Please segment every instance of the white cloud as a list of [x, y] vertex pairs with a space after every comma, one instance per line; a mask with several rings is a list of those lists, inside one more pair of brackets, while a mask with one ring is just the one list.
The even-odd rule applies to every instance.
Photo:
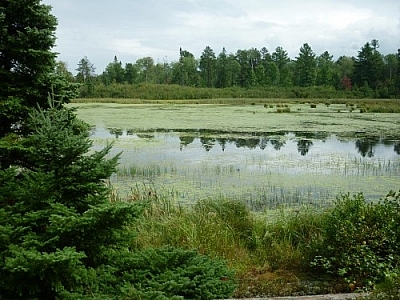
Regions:
[[367, 42], [373, 39], [379, 39], [383, 54], [396, 53], [400, 39], [400, 8], [396, 1], [388, 0], [375, 1], [361, 0], [305, 0], [301, 1], [291, 0], [272, 1], [252, 0], [171, 0], [167, 1], [159, 0], [140, 1], [136, 0], [93, 0], [89, 1], [73, 0], [64, 1], [56, 0], [43, 0], [54, 7], [54, 13], [59, 19], [58, 39], [56, 51], [60, 52], [60, 59], [67, 60], [70, 66], [75, 65], [85, 54], [98, 67], [96, 71], [101, 72], [116, 54], [124, 62], [132, 62], [141, 57], [150, 56], [156, 60], [168, 57], [169, 61], [178, 60], [179, 46], [199, 57], [206, 46], [210, 46], [217, 55], [225, 47], [228, 52], [235, 52], [239, 49], [257, 48], [266, 47], [271, 53], [278, 45], [287, 50], [292, 58], [298, 55], [300, 47], [305, 43], [309, 43], [317, 55], [327, 50], [337, 58], [340, 55], [357, 55], [357, 51]]

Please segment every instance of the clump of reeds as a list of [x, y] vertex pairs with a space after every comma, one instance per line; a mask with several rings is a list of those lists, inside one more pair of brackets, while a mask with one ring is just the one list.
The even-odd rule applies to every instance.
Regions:
[[196, 249], [201, 253], [226, 259], [229, 265], [237, 270], [237, 280], [241, 283], [236, 296], [242, 296], [246, 294], [245, 287], [248, 282], [248, 275], [255, 270], [262, 273], [257, 278], [253, 278], [255, 286], [259, 286], [264, 275], [282, 273], [285, 277], [268, 287], [263, 286], [264, 292], [277, 291], [277, 285], [295, 280], [296, 274], [308, 269], [312, 256], [310, 245], [319, 240], [322, 232], [323, 214], [310, 207], [300, 207], [296, 209], [287, 209], [273, 210], [256, 214], [250, 211], [244, 203], [224, 198], [203, 200], [190, 205], [183, 205], [166, 198], [160, 197], [151, 199], [149, 206], [142, 218], [134, 229], [137, 233], [137, 238], [133, 247], [140, 249], [150, 247], [170, 246], [187, 249]]

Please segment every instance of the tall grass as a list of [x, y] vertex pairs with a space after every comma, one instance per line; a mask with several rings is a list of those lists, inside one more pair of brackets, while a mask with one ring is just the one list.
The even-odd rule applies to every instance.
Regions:
[[[236, 296], [248, 296], [256, 293], [266, 295], [270, 294], [287, 295], [296, 290], [305, 290], [300, 277], [305, 273], [310, 271], [310, 263], [313, 257], [311, 244], [318, 242], [322, 235], [325, 215], [323, 211], [318, 212], [314, 208], [304, 206], [298, 209], [284, 209], [267, 211], [261, 214], [251, 213], [244, 203], [224, 198], [202, 200], [190, 206], [177, 204], [165, 198], [152, 199], [146, 212], [135, 228], [138, 237], [132, 247], [140, 249], [151, 247], [172, 246], [187, 249], [196, 249], [201, 253], [227, 260], [229, 265], [237, 271], [237, 278], [239, 286]], [[266, 277], [271, 278], [267, 285], [265, 281]], [[287, 289], [289, 282], [292, 289]], [[253, 287], [253, 291], [249, 290], [249, 286]]]

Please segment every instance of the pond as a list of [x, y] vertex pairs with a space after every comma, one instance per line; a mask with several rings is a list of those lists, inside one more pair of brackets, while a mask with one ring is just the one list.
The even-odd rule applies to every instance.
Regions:
[[205, 198], [220, 197], [228, 197], [243, 200], [255, 211], [288, 204], [295, 205], [311, 204], [321, 206], [330, 205], [339, 194], [363, 192], [369, 198], [378, 199], [384, 196], [389, 190], [398, 188], [400, 176], [400, 140], [393, 137], [389, 139], [375, 135], [366, 136], [364, 131], [351, 137], [344, 138], [328, 132], [298, 132], [294, 131], [256, 132], [233, 132], [221, 130], [162, 130], [131, 130], [94, 126], [92, 136], [95, 148], [101, 148], [106, 141], [114, 141], [113, 154], [122, 152], [117, 173], [110, 179], [121, 195], [130, 195], [151, 189], [159, 193], [186, 203]]

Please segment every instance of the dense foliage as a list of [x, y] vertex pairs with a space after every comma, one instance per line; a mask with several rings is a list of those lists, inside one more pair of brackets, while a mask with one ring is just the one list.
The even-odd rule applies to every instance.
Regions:
[[315, 209], [311, 207], [303, 207], [291, 210], [287, 208], [256, 214], [251, 213], [244, 204], [234, 200], [222, 199], [203, 200], [190, 207], [177, 206], [167, 200], [153, 200], [151, 207], [147, 208], [143, 218], [137, 228], [139, 234], [135, 242], [136, 247], [154, 247], [170, 246], [190, 249], [194, 248], [226, 259], [240, 271], [236, 274], [239, 285], [236, 293], [236, 297], [249, 297], [273, 295], [286, 296], [301, 292], [306, 293], [348, 292], [360, 289], [374, 290], [375, 299], [397, 299], [400, 285], [399, 274], [399, 207], [400, 193], [390, 192], [386, 197], [378, 202], [372, 199], [366, 200], [362, 194], [351, 196], [346, 194], [339, 198], [333, 206], [325, 209]]
[[[48, 107], [47, 94], [52, 93], [55, 100], [65, 102], [76, 95], [78, 87], [76, 83], [67, 80], [65, 73], [60, 71], [55, 62], [56, 54], [50, 51], [55, 44], [55, 30], [57, 23], [56, 18], [50, 14], [50, 6], [41, 4], [39, 0], [18, 1], [12, 0], [1, 1], [0, 8], [0, 140], [10, 134], [25, 134], [25, 127], [24, 122], [31, 108], [38, 105], [43, 108]], [[12, 158], [2, 151], [0, 146], [0, 168], [7, 167], [13, 163]], [[14, 139], [10, 135], [7, 139]]]
[[312, 265], [314, 265], [323, 269], [329, 273], [345, 278], [350, 283], [360, 287], [372, 287], [375, 283], [384, 281], [388, 275], [400, 266], [400, 231], [398, 225], [400, 221], [400, 193], [390, 192], [385, 198], [378, 203], [368, 203], [361, 193], [352, 197], [345, 195], [337, 201], [333, 210], [327, 217], [325, 227], [324, 240]]
[[[151, 86], [158, 91], [152, 99], [194, 99], [226, 97], [268, 97], [291, 98], [324, 98], [328, 90], [330, 98], [395, 98], [400, 96], [400, 53], [384, 55], [379, 52], [379, 43], [376, 39], [363, 46], [356, 57], [341, 56], [335, 61], [328, 51], [318, 55], [314, 53], [310, 45], [306, 43], [300, 48], [298, 56], [291, 60], [288, 54], [282, 47], [277, 47], [271, 54], [266, 48], [241, 50], [228, 54], [224, 47], [218, 56], [208, 45], [203, 51], [200, 58], [195, 58], [193, 54], [185, 50], [180, 49], [178, 62], [164, 62], [155, 63], [153, 58], [149, 57], [140, 58], [134, 63], [127, 63], [123, 65], [116, 56], [100, 75], [96, 75], [93, 64], [86, 57], [79, 62], [75, 80], [84, 84], [81, 89], [81, 97], [95, 97], [150, 98], [150, 91], [144, 95], [138, 92], [136, 85]], [[180, 93], [166, 94], [161, 91], [169, 89], [168, 85], [175, 85], [183, 87], [204, 88], [200, 90], [195, 88], [189, 95], [184, 88]], [[318, 90], [325, 91], [318, 95]], [[215, 91], [223, 88], [223, 92]], [[230, 90], [235, 91], [232, 96]]]
[[51, 88], [51, 75], [55, 66], [55, 54], [48, 50], [55, 45], [54, 31], [57, 23], [56, 18], [50, 14], [50, 7], [40, 4], [40, 0], [32, 0], [28, 1], [2, 1], [0, 8], [0, 119], [0, 138], [10, 131], [11, 124], [19, 124], [27, 114], [27, 108], [34, 106], [38, 102], [44, 107], [47, 103], [47, 95]]
[[112, 252], [106, 252], [113, 248], [120, 249], [124, 242], [131, 239], [123, 227], [139, 212], [138, 207], [125, 204], [114, 205], [108, 201], [108, 188], [102, 181], [110, 176], [117, 163], [117, 157], [106, 160], [110, 147], [86, 156], [91, 144], [88, 138], [88, 126], [77, 119], [70, 110], [53, 108], [47, 111], [39, 110], [30, 117], [27, 124], [30, 134], [26, 137], [13, 141], [14, 148], [18, 149], [19, 162], [12, 167], [0, 170], [0, 228], [2, 241], [0, 248], [1, 258], [0, 275], [0, 284], [3, 298], [52, 298], [64, 291], [85, 290], [89, 284], [90, 271], [108, 262]]

